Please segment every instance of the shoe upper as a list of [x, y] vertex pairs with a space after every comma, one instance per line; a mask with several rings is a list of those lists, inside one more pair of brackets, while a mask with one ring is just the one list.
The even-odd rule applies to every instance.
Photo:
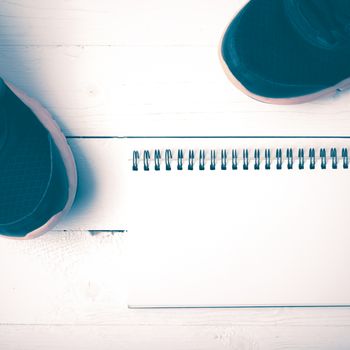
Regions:
[[350, 39], [349, 33], [350, 1], [344, 0], [251, 0], [239, 13], [228, 27], [222, 42], [222, 56], [232, 74], [250, 91], [257, 95], [275, 98], [284, 98], [295, 97], [314, 93], [335, 85], [350, 76]]
[[1, 81], [0, 86], [0, 189], [0, 234], [15, 237], [22, 237], [44, 225], [53, 216], [63, 209], [68, 199], [68, 181], [63, 162], [59, 152], [49, 133], [30, 109]]
[[283, 0], [286, 14], [294, 27], [299, 33], [306, 40], [311, 44], [324, 49], [337, 50], [349, 49], [350, 45], [350, 4], [349, 0], [330, 0], [326, 1], [322, 0]]

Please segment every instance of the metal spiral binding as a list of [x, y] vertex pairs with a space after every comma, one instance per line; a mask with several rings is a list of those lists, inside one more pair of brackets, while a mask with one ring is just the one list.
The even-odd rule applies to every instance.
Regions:
[[331, 155], [332, 169], [337, 169], [338, 163], [337, 156], [337, 152], [336, 148], [331, 148], [330, 155]]
[[311, 168], [312, 170], [315, 169], [315, 162], [316, 164], [315, 155], [315, 150], [314, 148], [310, 148], [309, 151], [310, 166], [310, 170]]
[[[316, 164], [319, 164], [321, 169], [327, 169], [328, 164], [333, 169], [338, 169], [340, 165], [344, 169], [349, 169], [349, 153], [348, 148], [342, 148], [338, 155], [337, 147], [330, 148], [330, 152], [328, 155], [326, 148], [320, 148], [318, 156], [314, 147], [307, 150], [303, 148], [299, 148], [295, 158], [291, 147], [284, 150], [276, 148], [275, 156], [272, 160], [272, 152], [270, 148], [262, 150], [258, 148], [254, 149], [251, 158], [248, 149], [239, 150], [233, 148], [230, 153], [225, 149], [221, 149], [219, 155], [215, 149], [210, 150], [210, 158], [209, 169], [213, 171], [218, 169], [217, 164], [220, 161], [220, 169], [223, 171], [229, 169], [229, 161], [231, 164], [231, 170], [237, 170], [240, 168], [244, 170], [254, 169], [259, 171], [263, 165], [265, 170], [271, 170], [273, 164], [277, 170], [283, 169], [283, 164], [286, 164], [286, 168], [291, 171], [294, 167], [294, 163], [297, 162], [296, 168], [300, 170], [304, 170], [307, 163], [310, 170], [316, 169]], [[185, 151], [179, 148], [176, 153], [177, 157], [173, 160], [172, 150], [166, 148], [164, 155], [165, 170], [171, 171], [173, 161], [176, 162], [176, 169], [180, 171], [184, 170], [185, 160], [189, 171], [193, 171], [197, 160], [197, 168], [203, 172], [206, 168], [206, 152], [203, 148], [197, 152], [193, 149], [187, 150], [187, 158], [185, 158]], [[133, 151], [132, 160], [132, 171], [139, 171], [139, 163], [141, 162], [144, 171], [150, 171], [153, 166], [155, 171], [161, 171], [162, 153], [159, 149], [155, 149], [153, 154], [148, 150], [143, 151], [142, 159], [138, 150]], [[321, 163], [317, 163], [318, 159]]]
[[348, 167], [349, 161], [348, 156], [348, 152], [347, 148], [342, 148], [342, 152], [343, 164], [343, 168], [347, 169]]
[[281, 170], [282, 168], [282, 149], [280, 148], [276, 150], [276, 162], [277, 160], [276, 168], [277, 170]]
[[327, 163], [327, 159], [326, 150], [323, 148], [321, 148], [320, 153], [321, 163], [321, 167], [322, 169], [326, 169]]
[[211, 150], [210, 166], [210, 170], [215, 170], [216, 166], [216, 152], [215, 150]]
[[200, 150], [199, 157], [199, 170], [205, 170], [205, 152], [204, 150]]
[[238, 168], [238, 159], [237, 150], [232, 150], [232, 168], [233, 170], [237, 170]]
[[255, 149], [254, 152], [254, 168], [255, 170], [259, 170], [260, 168], [260, 151], [259, 149]]
[[227, 170], [227, 153], [226, 148], [225, 150], [221, 150], [221, 170]]
[[133, 168], [132, 166], [133, 171], [137, 171], [138, 169], [139, 156], [139, 152], [137, 151], [133, 151]]
[[180, 149], [178, 151], [178, 156], [177, 169], [179, 170], [183, 170], [183, 151], [184, 150]]
[[158, 171], [160, 170], [160, 164], [161, 154], [160, 150], [155, 150], [154, 158], [155, 160], [155, 170]]
[[265, 149], [265, 168], [266, 170], [270, 170], [271, 166], [271, 153], [270, 149]]
[[287, 151], [287, 168], [289, 169], [293, 169], [293, 150], [290, 148], [288, 148]]
[[149, 169], [150, 152], [147, 150], [145, 150], [144, 153], [144, 169], [145, 171], [149, 171], [150, 167]]
[[193, 170], [194, 168], [194, 150], [189, 150], [188, 168], [188, 170]]
[[304, 169], [304, 165], [305, 161], [304, 156], [304, 149], [302, 148], [298, 150], [298, 156], [299, 164], [299, 168], [300, 170]]
[[172, 154], [171, 150], [167, 149], [165, 152], [165, 160], [166, 170], [169, 171], [171, 170], [171, 164]]

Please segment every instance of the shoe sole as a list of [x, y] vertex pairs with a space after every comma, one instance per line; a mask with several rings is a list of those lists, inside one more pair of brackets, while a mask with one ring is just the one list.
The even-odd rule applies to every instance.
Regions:
[[322, 97], [326, 97], [333, 96], [337, 93], [350, 88], [350, 77], [345, 79], [337, 84], [331, 87], [322, 90], [318, 92], [297, 97], [287, 98], [271, 98], [257, 95], [245, 88], [242, 84], [234, 75], [230, 70], [224, 59], [222, 55], [222, 45], [225, 34], [229, 26], [241, 10], [246, 4], [242, 8], [238, 10], [226, 27], [224, 32], [222, 35], [219, 46], [219, 56], [220, 62], [226, 75], [232, 84], [248, 96], [263, 103], [283, 105], [289, 105], [306, 103]]
[[68, 195], [68, 199], [65, 207], [42, 226], [29, 233], [23, 237], [16, 237], [2, 236], [13, 239], [22, 240], [35, 238], [51, 230], [71, 208], [76, 194], [77, 186], [77, 173], [76, 166], [72, 152], [63, 133], [47, 109], [43, 107], [40, 103], [27, 95], [22, 91], [5, 80], [5, 83], [18, 98], [30, 108], [41, 123], [48, 131], [58, 150], [62, 158], [67, 173], [69, 188]]

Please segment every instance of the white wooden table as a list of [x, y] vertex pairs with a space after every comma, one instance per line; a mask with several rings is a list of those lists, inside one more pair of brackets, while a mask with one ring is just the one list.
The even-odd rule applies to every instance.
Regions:
[[192, 136], [313, 135], [350, 136], [350, 93], [345, 91], [342, 95], [299, 106], [275, 106], [258, 103], [243, 95], [230, 84], [220, 68], [217, 52], [221, 35], [232, 14], [243, 4], [243, 0], [69, 0], [0, 0], [0, 75], [42, 102], [53, 114], [68, 138], [77, 160], [80, 181], [77, 199], [72, 211], [56, 230], [36, 240], [22, 242], [0, 239], [0, 350], [46, 349], [172, 349], [348, 349], [350, 345], [350, 308], [299, 308], [128, 310], [126, 306], [126, 278], [125, 247], [127, 232], [123, 201], [125, 196], [121, 173], [120, 149], [125, 136]]

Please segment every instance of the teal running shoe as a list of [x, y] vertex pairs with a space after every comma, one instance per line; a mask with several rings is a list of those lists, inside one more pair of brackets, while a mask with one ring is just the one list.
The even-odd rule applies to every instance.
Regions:
[[34, 238], [50, 230], [71, 207], [75, 196], [77, 185], [77, 175], [76, 168], [72, 153], [63, 134], [47, 110], [36, 101], [29, 97], [9, 83], [0, 80], [0, 218], [0, 235], [18, 239]]
[[306, 102], [325, 95], [330, 95], [350, 87], [350, 0], [251, 0], [238, 13], [228, 27], [222, 39], [220, 54], [225, 71], [233, 83], [248, 95], [260, 101], [281, 104], [288, 104]]

